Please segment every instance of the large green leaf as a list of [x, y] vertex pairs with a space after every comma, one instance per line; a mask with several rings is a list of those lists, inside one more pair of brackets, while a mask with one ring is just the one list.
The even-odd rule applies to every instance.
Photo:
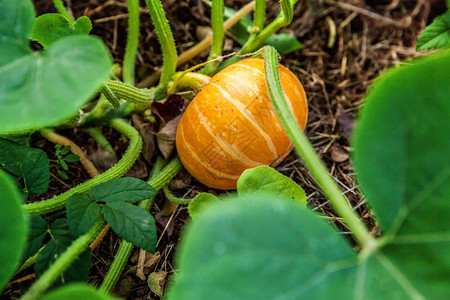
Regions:
[[29, 192], [37, 194], [43, 193], [47, 191], [50, 177], [49, 166], [49, 160], [46, 153], [39, 149], [27, 147], [5, 139], [0, 138], [0, 166], [17, 176], [23, 178], [24, 180], [25, 189]]
[[245, 170], [238, 180], [237, 187], [238, 194], [243, 196], [263, 192], [269, 192], [275, 195], [280, 195], [301, 203], [306, 204], [306, 195], [302, 188], [291, 179], [285, 176], [268, 166], [262, 166]]
[[1, 0], [0, 5], [0, 60], [0, 81], [2, 85], [0, 92], [0, 133], [9, 133], [52, 125], [74, 115], [81, 106], [90, 99], [108, 76], [111, 64], [111, 58], [104, 44], [98, 38], [78, 35], [65, 37], [51, 44], [45, 51], [37, 52], [32, 52], [27, 40], [34, 18], [34, 11], [30, 0], [17, 0], [13, 1]]
[[26, 240], [27, 230], [27, 222], [21, 206], [22, 202], [20, 194], [9, 176], [4, 171], [0, 170], [0, 203], [1, 207], [0, 212], [0, 293], [13, 274], [22, 255]]
[[113, 179], [104, 183], [102, 183], [90, 189], [89, 194], [92, 200], [98, 202], [112, 202], [139, 201], [143, 200], [148, 199], [155, 195], [156, 191], [146, 182], [135, 178], [130, 177], [121, 178]]
[[112, 202], [102, 206], [102, 211], [105, 219], [115, 233], [121, 236], [122, 238], [138, 247], [153, 253], [155, 251], [157, 239], [157, 233], [155, 225], [155, 221], [152, 215], [144, 209], [126, 202]]
[[[70, 235], [66, 219], [58, 219], [50, 226], [50, 233], [51, 239], [41, 251], [39, 252], [34, 269], [38, 278], [49, 268], [73, 242], [73, 237]], [[73, 261], [65, 271], [60, 274], [58, 279], [53, 284], [53, 286], [57, 286], [71, 282], [77, 282], [79, 281], [86, 282], [88, 278], [90, 265], [91, 265], [91, 252], [89, 246], [77, 259]]]
[[69, 198], [66, 203], [67, 216], [67, 220], [70, 232], [72, 236], [77, 237], [87, 232], [89, 228], [93, 226], [96, 221], [98, 220], [101, 215], [101, 208], [99, 204], [93, 201], [86, 195], [76, 193]]
[[59, 288], [52, 291], [40, 299], [43, 300], [62, 300], [60, 299], [69, 300], [118, 300], [118, 298], [111, 296], [99, 291], [92, 287], [87, 286], [83, 284], [71, 284]]
[[71, 35], [86, 35], [90, 32], [92, 28], [92, 24], [89, 18], [85, 16], [78, 18], [74, 23], [72, 27], [68, 20], [63, 16], [61, 14], [47, 13], [36, 18], [32, 27], [29, 38], [33, 40], [37, 41], [45, 47], [47, 47], [52, 43], [66, 36]]
[[29, 229], [28, 239], [23, 258], [26, 259], [35, 254], [41, 247], [44, 239], [48, 231], [48, 227], [46, 221], [42, 217], [35, 215], [29, 217], [29, 225], [30, 231]]
[[189, 203], [188, 208], [189, 214], [191, 218], [195, 219], [199, 213], [201, 211], [206, 207], [215, 203], [220, 202], [220, 201], [215, 195], [207, 193], [198, 193]]

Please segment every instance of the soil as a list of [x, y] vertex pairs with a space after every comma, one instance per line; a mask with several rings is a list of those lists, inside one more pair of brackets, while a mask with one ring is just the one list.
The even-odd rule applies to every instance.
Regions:
[[[309, 102], [309, 115], [306, 135], [355, 210], [374, 234], [378, 234], [377, 225], [356, 182], [351, 160], [352, 149], [350, 145], [351, 135], [358, 109], [362, 104], [366, 92], [375, 77], [388, 68], [420, 55], [415, 50], [416, 41], [423, 28], [446, 9], [445, 1], [417, 0], [299, 0], [296, 6], [293, 23], [280, 31], [295, 34], [303, 44], [302, 49], [281, 58], [281, 62], [296, 74], [304, 86]], [[92, 20], [93, 26], [92, 34], [101, 37], [108, 47], [116, 63], [121, 64], [126, 41], [127, 13], [126, 0], [68, 0], [69, 7], [75, 17], [86, 15]], [[150, 272], [167, 272], [167, 280], [176, 270], [174, 263], [174, 254], [183, 227], [189, 217], [185, 206], [166, 207], [163, 194], [159, 194], [151, 212], [157, 221], [159, 236], [157, 250], [161, 255], [153, 267], [144, 269], [147, 276]], [[200, 0], [164, 0], [163, 4], [176, 42], [178, 53], [184, 52], [199, 41], [196, 31], [210, 25], [210, 8]], [[300, 159], [293, 153], [276, 169], [297, 182], [306, 192], [309, 206], [322, 214], [345, 234], [346, 230]], [[141, 38], [136, 65], [137, 83], [145, 81], [163, 64], [160, 48], [144, 2], [141, 1]], [[135, 249], [113, 293], [129, 299], [160, 299], [147, 287], [147, 282], [136, 276], [139, 249]], [[94, 250], [89, 284], [100, 285], [112, 262], [121, 240], [110, 231], [101, 244]], [[54, 171], [49, 192], [36, 198], [36, 200], [48, 198], [88, 179], [88, 175], [79, 162], [70, 166], [69, 180], [61, 180]], [[207, 191], [217, 194], [222, 192], [204, 186], [183, 171], [177, 177], [178, 189], [171, 185], [175, 194], [189, 198], [200, 192]], [[62, 130], [58, 133], [73, 140], [95, 161], [95, 155], [101, 149], [89, 135], [80, 130]], [[20, 297], [20, 290], [33, 283], [33, 270], [30, 268], [20, 274], [5, 291], [0, 299], [14, 299]], [[128, 144], [112, 129], [104, 128], [103, 132], [120, 156]], [[129, 176], [146, 178], [151, 166], [142, 156]], [[34, 0], [38, 15], [49, 12], [56, 12], [51, 0]], [[54, 145], [35, 135], [34, 144], [46, 150], [50, 158], [54, 158]], [[267, 1], [267, 20], [272, 20], [279, 12], [278, 1]], [[228, 35], [225, 54], [240, 49], [232, 36]], [[225, 0], [225, 6], [238, 9], [250, 1], [236, 0]], [[207, 53], [178, 68], [182, 70], [206, 59]], [[331, 34], [333, 27], [336, 35]]]

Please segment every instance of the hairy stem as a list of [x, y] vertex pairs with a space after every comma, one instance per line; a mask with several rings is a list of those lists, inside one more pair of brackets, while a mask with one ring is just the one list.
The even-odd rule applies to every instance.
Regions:
[[[108, 294], [115, 286], [122, 272], [134, 246], [132, 243], [122, 240], [113, 262], [99, 289]], [[175, 157], [162, 169], [165, 161], [159, 158], [157, 160], [152, 170], [148, 183], [157, 191], [167, 184], [179, 171], [181, 168], [181, 163], [177, 157]], [[154, 196], [152, 198], [142, 201], [139, 206], [149, 211], [154, 201]]]
[[192, 199], [185, 199], [177, 197], [174, 195], [173, 194], [167, 186], [166, 185], [163, 189], [164, 194], [167, 199], [168, 200], [174, 203], [179, 204], [185, 205], [190, 203]]
[[138, 47], [139, 41], [139, 27], [140, 23], [139, 12], [139, 0], [128, 0], [128, 33], [126, 47], [124, 56], [123, 67], [123, 81], [128, 84], [133, 85], [135, 84], [135, 67], [136, 55]]
[[111, 153], [116, 160], [117, 156], [116, 153], [110, 143], [101, 132], [101, 127], [90, 127], [92, 128], [88, 128], [82, 129], [87, 133], [98, 143], [99, 143], [102, 148], [107, 151]]
[[39, 299], [40, 295], [44, 292], [73, 261], [89, 246], [90, 242], [94, 239], [104, 226], [104, 222], [103, 219], [99, 219], [87, 232], [76, 239], [66, 250], [44, 273], [31, 287], [25, 295], [20, 299], [24, 300], [28, 300]]
[[54, 5], [58, 12], [60, 14], [65, 17], [71, 26], [75, 23], [75, 21], [73, 17], [69, 13], [67, 9], [64, 5], [62, 0], [53, 0]]
[[[212, 0], [211, 16], [212, 28], [212, 44], [208, 60], [211, 60], [220, 57], [222, 54], [224, 38], [224, 32], [223, 15], [224, 7], [223, 0]], [[214, 72], [214, 71], [220, 63], [220, 60], [217, 60], [208, 64], [202, 70], [198, 71], [203, 74], [210, 74]]]
[[170, 80], [171, 76], [175, 73], [176, 69], [177, 55], [175, 43], [167, 20], [162, 6], [160, 0], [145, 0], [148, 8], [161, 46], [163, 58], [163, 66], [160, 81], [158, 85], [155, 90], [155, 93], [157, 100], [162, 99], [164, 95], [164, 92]]
[[125, 136], [130, 139], [130, 142], [127, 150], [120, 161], [114, 166], [100, 175], [85, 182], [65, 192], [50, 199], [34, 203], [24, 205], [24, 208], [27, 213], [31, 215], [38, 215], [48, 213], [64, 207], [67, 199], [75, 193], [84, 193], [88, 192], [90, 188], [104, 182], [111, 180], [111, 179], [120, 177], [130, 169], [138, 157], [142, 148], [143, 141], [136, 129], [125, 121], [120, 119], [115, 119], [111, 121], [111, 126]]
[[115, 96], [119, 98], [127, 101], [133, 103], [148, 103], [152, 102], [155, 98], [155, 94], [153, 90], [147, 89], [140, 89], [128, 84], [118, 81], [112, 80], [108, 80], [103, 83]]
[[270, 97], [278, 117], [295, 147], [298, 153], [305, 163], [326, 196], [331, 202], [336, 211], [343, 219], [354, 235], [357, 241], [365, 248], [373, 248], [376, 244], [374, 239], [363, 224], [358, 218], [350, 206], [347, 200], [327, 171], [324, 165], [316, 153], [308, 140], [295, 120], [288, 106], [284, 97], [279, 77], [277, 53], [275, 49], [271, 47], [267, 47], [264, 52], [265, 60], [265, 77]]

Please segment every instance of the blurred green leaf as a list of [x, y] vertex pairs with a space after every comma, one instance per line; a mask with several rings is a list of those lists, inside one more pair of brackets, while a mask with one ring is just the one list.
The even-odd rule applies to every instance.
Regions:
[[85, 16], [78, 18], [72, 26], [66, 18], [59, 14], [53, 13], [48, 13], [35, 18], [29, 37], [30, 39], [38, 42], [46, 48], [51, 44], [56, 41], [66, 36], [73, 35], [88, 35], [92, 28], [92, 24], [89, 18]]
[[77, 114], [77, 110], [95, 94], [102, 83], [109, 76], [111, 65], [110, 55], [106, 47], [100, 39], [91, 36], [77, 35], [67, 36], [53, 43], [45, 51], [34, 52], [30, 48], [28, 38], [34, 19], [34, 9], [30, 0], [0, 1], [0, 55], [0, 81], [2, 85], [0, 92], [0, 132], [4, 134], [40, 128], [49, 125], [53, 125]]
[[81, 159], [80, 158], [78, 155], [74, 154], [70, 154], [65, 157], [64, 156], [64, 160], [68, 163], [72, 163], [77, 162]]
[[71, 235], [77, 237], [87, 232], [90, 227], [94, 225], [94, 224], [101, 215], [101, 209], [100, 205], [93, 201], [86, 195], [76, 193], [69, 198], [66, 203], [67, 217], [67, 221]]
[[285, 176], [268, 166], [261, 166], [245, 170], [239, 179], [237, 185], [237, 189], [239, 196], [244, 196], [261, 193], [273, 193], [274, 196], [282, 196], [306, 205], [306, 195], [302, 188], [291, 179]]
[[26, 147], [5, 139], [0, 138], [0, 166], [11, 173], [24, 179], [24, 184], [27, 191], [36, 194], [40, 194], [47, 191], [50, 177], [49, 166], [49, 161], [46, 153], [39, 149]]
[[26, 241], [27, 231], [27, 221], [22, 208], [22, 201], [19, 193], [13, 182], [8, 174], [0, 169], [0, 201], [1, 203], [0, 216], [0, 292], [1, 292], [16, 269], [23, 252]]
[[144, 209], [126, 202], [112, 202], [102, 206], [102, 211], [105, 219], [115, 233], [121, 236], [122, 238], [140, 248], [152, 253], [155, 251], [157, 239], [157, 233], [155, 225], [155, 221], [152, 215]]
[[28, 258], [36, 253], [41, 247], [44, 239], [48, 231], [48, 227], [46, 221], [42, 217], [35, 215], [29, 217], [29, 226], [30, 230], [29, 231], [27, 244], [25, 248], [25, 252], [23, 256], [24, 259], [28, 259]]
[[93, 201], [100, 202], [112, 202], [139, 201], [151, 198], [156, 193], [154, 189], [146, 182], [135, 178], [129, 177], [125, 177], [123, 178], [113, 179], [104, 183], [102, 183], [90, 189], [89, 193]]
[[450, 48], [450, 10], [440, 16], [436, 17], [430, 25], [426, 27], [419, 37], [416, 47], [417, 51], [420, 51], [430, 49], [446, 49]]
[[41, 298], [41, 300], [60, 300], [62, 299], [67, 300], [119, 300], [119, 298], [113, 297], [95, 289], [95, 288], [82, 284], [78, 284], [74, 283], [75, 284], [69, 284], [54, 290], [49, 293]]
[[216, 203], [221, 201], [216, 197], [217, 196], [207, 193], [199, 193], [190, 201], [188, 207], [189, 213], [192, 219], [195, 219], [200, 211], [212, 204]]
[[[58, 148], [60, 149], [59, 154], [64, 155], [68, 154], [70, 151], [71, 150], [71, 146], [69, 145], [62, 148]], [[59, 146], [61, 146], [60, 144]]]

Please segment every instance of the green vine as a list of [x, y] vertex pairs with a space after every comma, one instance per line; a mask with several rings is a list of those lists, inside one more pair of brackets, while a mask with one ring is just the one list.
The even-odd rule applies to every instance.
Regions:
[[59, 13], [66, 18], [70, 25], [71, 25], [72, 27], [75, 22], [74, 18], [70, 15], [67, 9], [64, 5], [62, 1], [63, 0], [53, 0], [54, 5], [58, 12]]
[[156, 100], [164, 99], [164, 93], [171, 78], [171, 76], [176, 72], [177, 56], [175, 43], [167, 20], [162, 6], [160, 0], [145, 0], [149, 11], [161, 46], [163, 58], [163, 66], [159, 84], [155, 89], [155, 96]]
[[132, 167], [139, 155], [143, 144], [141, 137], [134, 127], [130, 125], [125, 121], [120, 119], [115, 119], [111, 121], [111, 126], [131, 140], [127, 150], [120, 161], [115, 166], [96, 177], [84, 182], [65, 192], [50, 199], [34, 203], [24, 205], [25, 211], [31, 215], [39, 215], [48, 213], [64, 207], [66, 202], [69, 197], [76, 193], [86, 193], [92, 187], [115, 178], [121, 177], [124, 174]]
[[[113, 262], [99, 289], [108, 294], [115, 286], [122, 272], [134, 246], [132, 243], [122, 240]], [[148, 183], [157, 191], [163, 187], [178, 173], [181, 168], [181, 163], [178, 157], [175, 157], [161, 170], [165, 163], [163, 159], [158, 158], [152, 170]], [[149, 211], [154, 201], [154, 196], [153, 198], [142, 201], [138, 206]]]
[[326, 196], [331, 202], [334, 208], [343, 219], [352, 232], [359, 243], [365, 248], [371, 249], [376, 246], [376, 242], [367, 229], [360, 221], [348, 203], [348, 201], [339, 189], [334, 181], [327, 171], [324, 165], [316, 153], [294, 118], [285, 100], [282, 89], [279, 77], [277, 51], [271, 47], [266, 47], [264, 51], [265, 67], [265, 78], [271, 100], [277, 115], [300, 156], [307, 166], [320, 186]]
[[[212, 44], [209, 56], [207, 60], [212, 60], [217, 58], [221, 56], [223, 50], [224, 32], [223, 15], [224, 7], [223, 0], [213, 0], [212, 3], [211, 13], [212, 31]], [[216, 60], [206, 65], [202, 70], [198, 71], [203, 74], [209, 74], [213, 73], [220, 63], [220, 60]]]
[[123, 64], [123, 81], [128, 84], [133, 85], [135, 84], [135, 67], [136, 55], [138, 47], [139, 41], [139, 27], [140, 23], [139, 10], [139, 0], [128, 0], [128, 33], [126, 46]]
[[155, 98], [155, 94], [153, 89], [140, 89], [133, 86], [129, 84], [118, 81], [112, 80], [108, 80], [103, 83], [114, 95], [114, 96], [132, 103], [148, 103], [152, 102]]

